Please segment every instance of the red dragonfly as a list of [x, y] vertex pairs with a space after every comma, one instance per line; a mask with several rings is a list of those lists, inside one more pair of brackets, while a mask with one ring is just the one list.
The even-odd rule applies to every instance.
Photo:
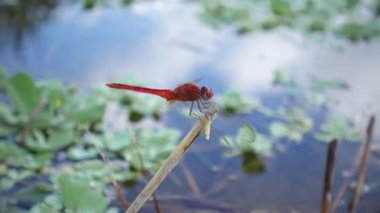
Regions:
[[172, 103], [177, 101], [186, 102], [192, 102], [191, 107], [189, 113], [190, 116], [193, 116], [192, 112], [195, 101], [198, 106], [200, 112], [203, 112], [203, 110], [208, 108], [208, 102], [214, 95], [213, 90], [205, 86], [200, 87], [195, 84], [196, 81], [193, 82], [186, 83], [177, 87], [173, 90], [167, 89], [155, 89], [137, 86], [123, 84], [117, 83], [111, 83], [105, 84], [109, 87], [118, 89], [127, 90], [155, 95], [159, 96], [163, 98]]

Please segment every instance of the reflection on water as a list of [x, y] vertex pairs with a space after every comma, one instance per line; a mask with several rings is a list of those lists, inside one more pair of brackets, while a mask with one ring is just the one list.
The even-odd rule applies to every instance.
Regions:
[[40, 27], [43, 23], [47, 21], [52, 17], [54, 10], [58, 4], [58, 0], [42, 0], [14, 1], [4, 1], [0, 2], [0, 44], [5, 44], [9, 42], [14, 44], [16, 48], [21, 48], [24, 37], [30, 36], [33, 32], [38, 31], [38, 27]]
[[[212, 87], [218, 94], [230, 87], [252, 94], [260, 93], [267, 90], [271, 85], [273, 69], [281, 68], [292, 72], [297, 78], [306, 79], [310, 75], [339, 78], [349, 83], [351, 87], [351, 92], [339, 95], [340, 101], [337, 105], [338, 112], [351, 115], [365, 109], [370, 105], [371, 110], [379, 114], [379, 104], [380, 90], [377, 82], [380, 77], [379, 67], [380, 45], [379, 41], [352, 45], [344, 44], [342, 53], [332, 48], [329, 41], [317, 44], [295, 33], [281, 30], [270, 33], [259, 33], [252, 36], [235, 37], [233, 30], [213, 31], [202, 24], [195, 15], [198, 11], [194, 7], [180, 3], [170, 3], [164, 6], [157, 4], [139, 4], [124, 8], [107, 7], [86, 11], [74, 4], [57, 7], [57, 1], [43, 0], [39, 1], [19, 1], [19, 6], [0, 4], [0, 22], [1, 32], [2, 47], [0, 51], [0, 62], [10, 71], [23, 70], [28, 71], [38, 78], [57, 78], [80, 84], [84, 87], [97, 87], [112, 79], [117, 79], [128, 74], [132, 74], [156, 87], [174, 88], [177, 84], [202, 77], [202, 83]], [[243, 175], [243, 179], [230, 189], [211, 197], [220, 198], [229, 203], [238, 202], [249, 208], [264, 208], [272, 205], [275, 199], [278, 208], [292, 211], [291, 206], [305, 206], [306, 211], [311, 207], [318, 208], [322, 174], [324, 146], [320, 144], [306, 144], [292, 149], [274, 160], [263, 163], [254, 156], [247, 154], [243, 160], [235, 159], [225, 168], [227, 172], [242, 166], [248, 172], [256, 175]], [[197, 168], [197, 176], [211, 178], [202, 184], [211, 184], [212, 178], [218, 179], [209, 170]], [[352, 156], [344, 155], [337, 166], [341, 170], [351, 163]], [[350, 154], [354, 153], [358, 146], [352, 145], [342, 149]], [[24, 43], [19, 50], [14, 50], [14, 44], [20, 45], [24, 39]], [[10, 39], [15, 39], [14, 42], [5, 43]], [[255, 173], [265, 170], [264, 174]], [[305, 140], [312, 140], [310, 136]], [[54, 19], [48, 19], [54, 15]]]

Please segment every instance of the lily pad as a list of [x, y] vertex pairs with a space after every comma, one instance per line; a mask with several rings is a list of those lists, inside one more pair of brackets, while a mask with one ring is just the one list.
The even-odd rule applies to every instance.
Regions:
[[350, 141], [357, 142], [360, 140], [359, 135], [357, 132], [348, 121], [344, 118], [340, 116], [334, 116], [330, 118], [321, 126], [319, 133], [315, 134], [316, 139], [323, 142], [329, 142], [334, 139], [337, 139], [343, 141]]
[[6, 83], [6, 92], [10, 97], [13, 103], [17, 110], [25, 115], [29, 115], [37, 105], [40, 99], [37, 89], [33, 80], [29, 74], [23, 73], [18, 73], [11, 77], [10, 77]]
[[[112, 182], [110, 171], [102, 160], [88, 160], [86, 161], [82, 161], [75, 164], [74, 167], [76, 170], [75, 177], [79, 177], [87, 180], [93, 186], [103, 186]], [[119, 164], [115, 164], [112, 160], [108, 166], [113, 170], [114, 176], [117, 181], [127, 181], [136, 179], [135, 174], [130, 171], [127, 163], [124, 160], [125, 166]]]
[[224, 137], [229, 141], [229, 144], [224, 144], [224, 140], [220, 142], [226, 146], [230, 148], [236, 153], [254, 152], [254, 153], [269, 157], [272, 156], [272, 148], [273, 144], [272, 143], [266, 136], [256, 132], [256, 131], [252, 126], [246, 125], [238, 130], [238, 133], [233, 137], [228, 136]]
[[296, 81], [283, 71], [278, 69], [274, 71], [274, 75], [273, 84], [278, 85], [289, 87], [293, 87], [297, 86], [297, 85]]
[[56, 209], [53, 207], [44, 202], [40, 203], [39, 203], [35, 205], [31, 208], [30, 213], [59, 213], [62, 212], [58, 209]]
[[292, 141], [298, 142], [302, 140], [304, 134], [312, 130], [313, 126], [313, 120], [306, 115], [304, 111], [299, 108], [294, 107], [289, 109], [281, 108], [277, 110], [276, 114], [282, 118], [286, 122], [278, 122], [276, 121], [270, 124], [269, 128], [271, 135], [277, 138], [286, 138]]
[[97, 155], [98, 154], [96, 149], [94, 148], [86, 148], [77, 146], [69, 149], [68, 154], [68, 158], [72, 160], [81, 160], [85, 159], [92, 158], [96, 157]]
[[222, 109], [225, 114], [245, 113], [249, 113], [250, 112], [254, 109], [258, 107], [259, 103], [257, 99], [245, 97], [239, 92], [235, 90], [228, 90], [223, 96], [218, 99], [218, 103]]
[[99, 192], [95, 189], [90, 187], [87, 182], [79, 179], [74, 178], [67, 174], [62, 174], [59, 180], [60, 189], [64, 206], [66, 210], [75, 212], [102, 213], [106, 210], [110, 202], [109, 199], [104, 196]]
[[144, 164], [144, 169], [153, 172], [157, 170], [170, 154], [179, 138], [180, 134], [179, 130], [171, 129], [162, 129], [158, 130], [146, 129], [142, 129], [140, 133], [137, 136], [138, 146], [131, 146], [124, 150], [123, 154], [125, 159], [129, 160], [132, 167], [140, 171], [142, 168], [140, 156], [141, 156]]
[[10, 142], [1, 142], [0, 140], [0, 161], [5, 162], [7, 165], [11, 166], [24, 168], [31, 169], [36, 169], [49, 164], [53, 157], [53, 153], [45, 152], [41, 152], [36, 154], [32, 154], [24, 149]]
[[314, 79], [311, 86], [312, 90], [320, 92], [323, 92], [329, 89], [341, 90], [345, 89], [349, 88], [348, 87], [347, 83], [341, 81], [324, 79]]
[[75, 108], [69, 109], [72, 111], [67, 113], [67, 120], [75, 122], [77, 124], [89, 124], [101, 120], [105, 112], [105, 103], [98, 103], [94, 102], [96, 103], [90, 103], [82, 104], [85, 106], [79, 106], [79, 108]]
[[48, 138], [41, 132], [37, 130], [33, 130], [31, 135], [27, 136], [26, 140], [26, 144], [28, 148], [36, 151], [56, 151], [62, 148], [66, 147], [72, 143], [75, 137], [75, 132], [71, 129], [58, 129], [53, 131], [49, 134]]

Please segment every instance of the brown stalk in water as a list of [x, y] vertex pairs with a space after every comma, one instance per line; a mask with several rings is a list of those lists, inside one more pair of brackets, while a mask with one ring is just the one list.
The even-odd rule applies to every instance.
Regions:
[[365, 178], [367, 172], [369, 159], [370, 150], [370, 146], [372, 141], [373, 135], [373, 131], [375, 123], [375, 119], [374, 115], [372, 115], [369, 122], [368, 127], [367, 125], [366, 138], [365, 145], [363, 155], [361, 160], [359, 176], [356, 185], [354, 192], [354, 196], [348, 207], [350, 212], [355, 212], [357, 206], [359, 202], [362, 189], [364, 184]]
[[324, 182], [323, 195], [322, 199], [321, 212], [324, 213], [329, 213], [330, 211], [331, 200], [332, 196], [331, 191], [333, 182], [334, 172], [334, 168], [336, 155], [336, 151], [338, 142], [337, 139], [333, 139], [329, 144], [328, 146], [326, 164]]

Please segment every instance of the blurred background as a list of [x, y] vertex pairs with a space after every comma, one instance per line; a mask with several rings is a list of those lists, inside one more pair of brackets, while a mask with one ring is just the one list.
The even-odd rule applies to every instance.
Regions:
[[[380, 5], [378, 1], [339, 0], [332, 2], [270, 0], [195, 0], [181, 1], [117, 0], [111, 1], [99, 0], [66, 1], [52, 0], [0, 0], [0, 63], [9, 79], [21, 72], [31, 77], [36, 83], [58, 79], [65, 88], [74, 85], [78, 94], [85, 96], [97, 90], [107, 106], [102, 114], [100, 137], [110, 132], [130, 130], [124, 116], [133, 117], [133, 108], [125, 104], [125, 91], [111, 91], [103, 85], [109, 82], [135, 83], [154, 88], [174, 88], [183, 83], [202, 78], [199, 84], [211, 87], [215, 93], [215, 100], [220, 104], [221, 112], [215, 122], [210, 141], [200, 139], [171, 176], [166, 180], [156, 193], [162, 212], [319, 212], [321, 200], [327, 143], [332, 138], [339, 138], [333, 197], [347, 178], [343, 173], [351, 167], [366, 135], [365, 130], [370, 114], [379, 117], [380, 80]], [[12, 164], [5, 152], [0, 157], [0, 178], [14, 184], [0, 191], [9, 198], [1, 200], [1, 210], [46, 212], [43, 208], [76, 210], [66, 202], [63, 191], [65, 178], [60, 177], [60, 185], [51, 180], [50, 174], [61, 174], [62, 165], [101, 159], [97, 154], [77, 159], [66, 158], [66, 151], [79, 145], [87, 152], [92, 143], [80, 135], [89, 128], [92, 134], [99, 133], [91, 129], [93, 123], [89, 122], [75, 127], [76, 137], [70, 145], [44, 151], [54, 153], [48, 164], [54, 171], [47, 172], [46, 164], [30, 169], [33, 175], [18, 179], [9, 175], [9, 170], [19, 172], [22, 165]], [[167, 109], [163, 100], [154, 99], [153, 108], [162, 116], [162, 120], [146, 119], [130, 124], [142, 138], [150, 136], [141, 129], [154, 128], [150, 134], [166, 128], [175, 128], [178, 132], [168, 134], [174, 143], [184, 135], [194, 121], [181, 114], [183, 106]], [[380, 165], [378, 140], [380, 135], [380, 125], [375, 125], [374, 142], [371, 151], [365, 190], [359, 205], [360, 212], [379, 212], [380, 182]], [[122, 212], [122, 206], [110, 183], [98, 188], [107, 199], [104, 211]], [[121, 186], [129, 200], [133, 200], [145, 184], [140, 172]], [[3, 133], [1, 145], [6, 146], [19, 139], [23, 125], [38, 129], [30, 119], [17, 124], [21, 129]], [[22, 199], [35, 195], [19, 193], [37, 184], [47, 184], [49, 190], [37, 199]], [[4, 83], [5, 92], [1, 99], [18, 117], [17, 104], [8, 84]], [[117, 155], [119, 150], [105, 149], [112, 161], [132, 160], [137, 156]], [[254, 126], [257, 138], [247, 142], [243, 127], [246, 122]], [[348, 186], [348, 191], [337, 207], [337, 212], [345, 212], [353, 190]], [[253, 144], [258, 141], [265, 145], [252, 147], [247, 151], [243, 143]], [[142, 211], [156, 212], [152, 200]], [[219, 143], [222, 135], [227, 136], [231, 144]], [[37, 151], [27, 146], [23, 148], [33, 156]], [[143, 106], [145, 95], [136, 95]], [[47, 197], [53, 197], [58, 205], [53, 206]], [[152, 141], [140, 139], [140, 143], [156, 143]], [[48, 141], [50, 134], [41, 129]], [[349, 185], [357, 180], [355, 174]], [[3, 121], [2, 127], [11, 125]], [[54, 116], [61, 111], [57, 107]], [[153, 175], [154, 167], [147, 176]], [[97, 99], [96, 94], [90, 102]]]

